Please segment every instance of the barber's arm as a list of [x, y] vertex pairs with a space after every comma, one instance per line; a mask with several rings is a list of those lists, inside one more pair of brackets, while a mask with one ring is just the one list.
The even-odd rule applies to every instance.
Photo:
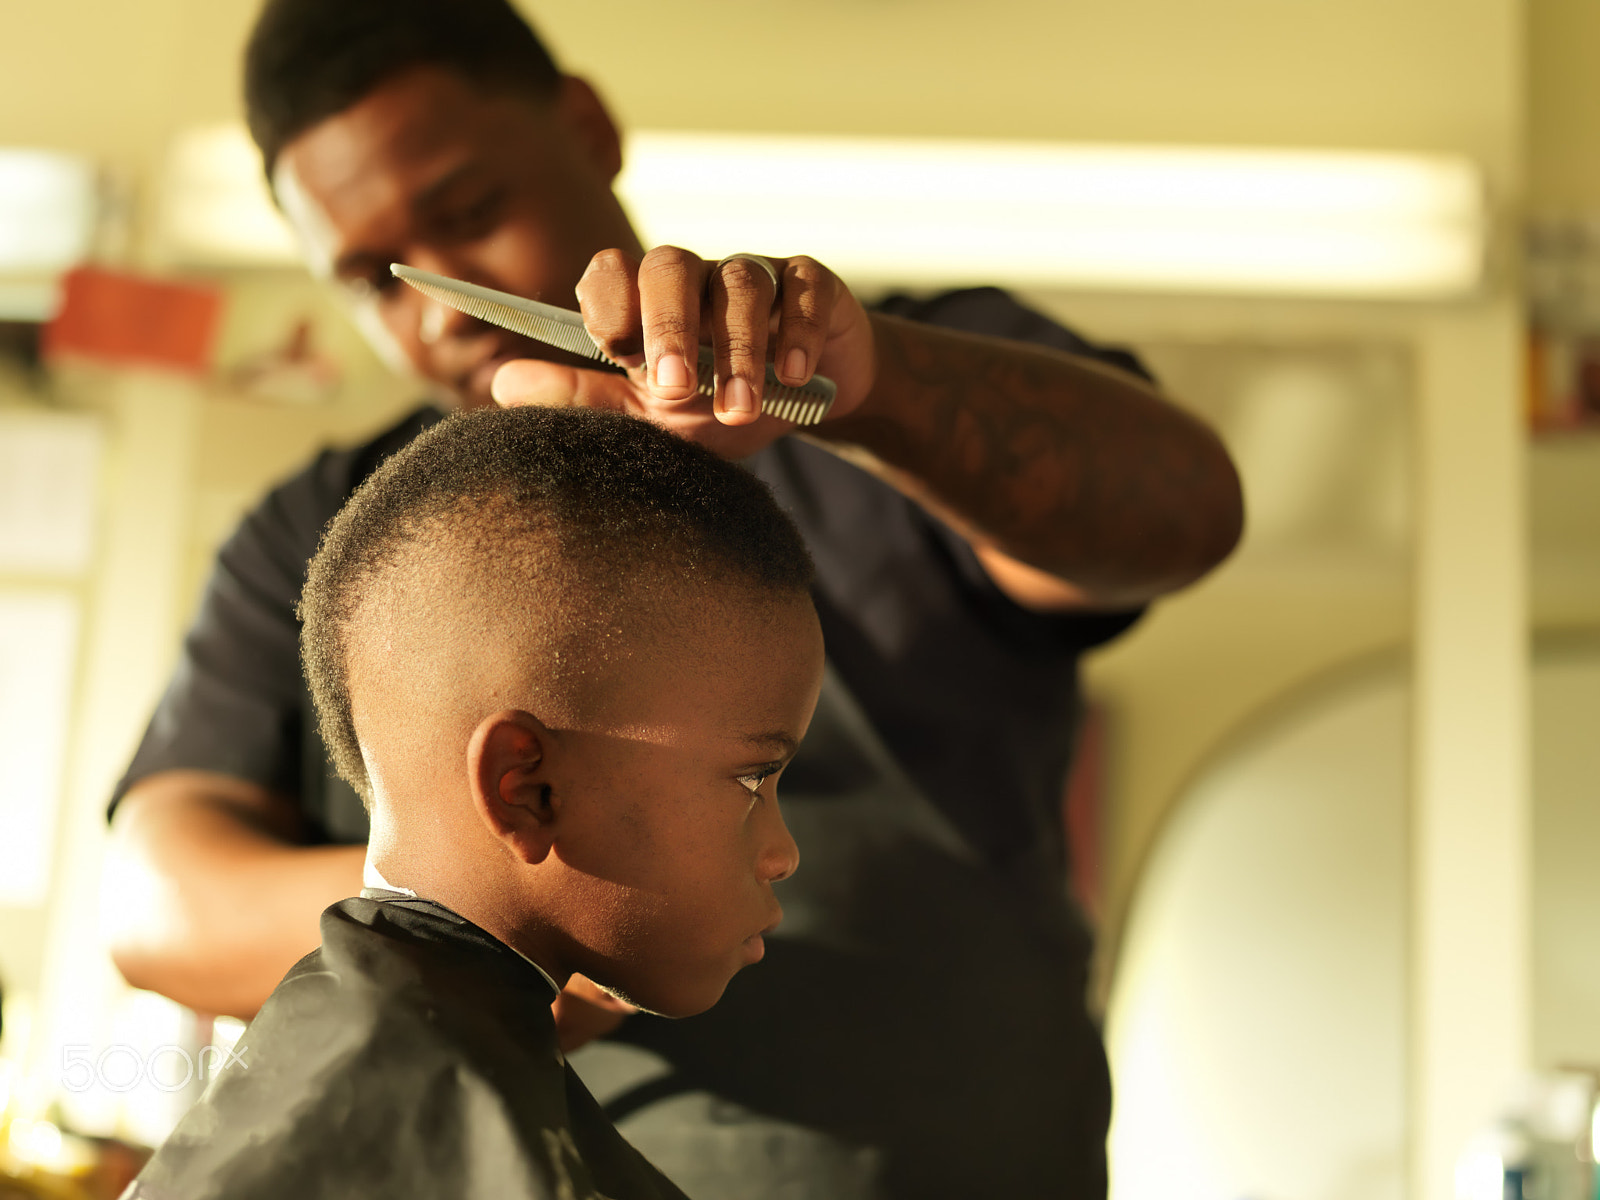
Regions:
[[299, 818], [293, 804], [257, 784], [211, 772], [169, 769], [139, 780], [120, 800], [112, 824], [105, 884], [114, 962], [130, 984], [161, 993], [197, 1011], [250, 1018], [289, 968], [320, 943], [319, 916], [328, 905], [361, 891], [364, 846], [306, 846], [297, 843]]
[[[539, 362], [509, 363], [495, 380], [495, 395], [504, 403], [577, 403], [636, 412], [731, 457], [752, 453], [793, 427], [754, 410], [768, 358], [784, 383], [798, 384], [817, 371], [839, 384], [830, 418], [804, 432], [871, 470], [942, 517], [969, 539], [998, 587], [1032, 608], [1131, 607], [1197, 579], [1224, 559], [1240, 537], [1243, 509], [1238, 477], [1216, 434], [1142, 380], [1080, 356], [1031, 345], [947, 330], [866, 312], [837, 276], [810, 258], [769, 259], [781, 286], [756, 265], [738, 260], [719, 267], [677, 247], [660, 247], [636, 262], [619, 250], [598, 254], [577, 289], [589, 331], [608, 354], [632, 369], [628, 379]], [[696, 398], [688, 371], [704, 339], [717, 349], [719, 386], [715, 402]]]
[[[200, 1012], [251, 1019], [292, 965], [320, 944], [319, 917], [330, 904], [361, 892], [365, 846], [300, 845], [300, 818], [296, 805], [251, 782], [212, 772], [170, 769], [140, 780], [121, 799], [113, 818], [104, 883], [114, 962], [130, 985], [155, 991]], [[553, 1006], [561, 1049], [569, 1052], [616, 1027], [632, 1009], [576, 974]]]

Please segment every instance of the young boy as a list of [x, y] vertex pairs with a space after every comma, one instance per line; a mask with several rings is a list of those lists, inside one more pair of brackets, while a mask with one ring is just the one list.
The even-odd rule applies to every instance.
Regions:
[[681, 1196], [613, 1127], [561, 1056], [549, 1005], [576, 972], [634, 1006], [668, 1016], [689, 1016], [713, 1005], [734, 973], [763, 957], [762, 936], [781, 916], [770, 885], [794, 872], [798, 854], [776, 806], [775, 781], [806, 731], [821, 683], [823, 646], [808, 591], [811, 563], [795, 528], [753, 476], [641, 420], [577, 409], [485, 410], [445, 420], [385, 463], [338, 514], [311, 565], [301, 607], [303, 656], [327, 746], [371, 811], [370, 888], [324, 913], [321, 946], [288, 973], [247, 1031], [233, 1065], [185, 1117], [128, 1193], [136, 1198], [412, 1196], [610, 1198]]

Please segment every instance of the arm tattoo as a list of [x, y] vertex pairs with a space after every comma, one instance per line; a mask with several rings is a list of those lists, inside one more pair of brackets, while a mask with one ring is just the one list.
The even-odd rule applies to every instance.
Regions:
[[1206, 426], [1165, 401], [1144, 382], [1100, 364], [1048, 349], [929, 327], [880, 315], [873, 317], [878, 357], [877, 384], [860, 410], [816, 430], [818, 437], [847, 443], [870, 456], [872, 469], [947, 519], [971, 539], [1106, 596], [1152, 594], [1190, 581], [1222, 558], [1236, 541], [1240, 517], [1236, 478], [1220, 443]]

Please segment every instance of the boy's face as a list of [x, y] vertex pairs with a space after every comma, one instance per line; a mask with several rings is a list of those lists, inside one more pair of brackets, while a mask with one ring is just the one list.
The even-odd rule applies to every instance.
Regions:
[[822, 639], [811, 601], [804, 594], [741, 605], [726, 598], [686, 612], [679, 636], [637, 648], [602, 687], [594, 729], [559, 732], [558, 761], [551, 764], [560, 812], [552, 855], [563, 864], [560, 902], [571, 966], [639, 1007], [669, 1016], [692, 1015], [714, 1004], [735, 972], [763, 956], [762, 936], [782, 915], [771, 885], [793, 873], [799, 857], [776, 803], [777, 779], [810, 724], [824, 669]]
[[348, 109], [311, 127], [283, 148], [273, 179], [281, 205], [300, 236], [314, 272], [344, 284], [355, 303], [358, 324], [468, 408], [492, 404], [489, 386], [498, 365], [514, 357], [562, 358], [561, 352], [440, 306], [392, 277], [389, 264], [399, 262], [566, 307], [576, 307], [574, 288], [595, 252], [613, 247], [638, 251], [638, 243], [610, 187], [620, 161], [615, 129], [587, 86], [570, 79], [560, 97], [549, 102], [481, 91], [450, 71], [422, 66], [389, 79]]

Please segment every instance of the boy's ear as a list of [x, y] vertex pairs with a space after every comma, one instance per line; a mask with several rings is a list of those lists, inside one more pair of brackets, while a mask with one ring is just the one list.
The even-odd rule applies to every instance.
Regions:
[[468, 783], [476, 810], [490, 831], [527, 864], [543, 862], [555, 840], [559, 803], [548, 777], [548, 756], [553, 744], [550, 732], [533, 714], [520, 710], [503, 710], [484, 718], [475, 729], [467, 746]]

